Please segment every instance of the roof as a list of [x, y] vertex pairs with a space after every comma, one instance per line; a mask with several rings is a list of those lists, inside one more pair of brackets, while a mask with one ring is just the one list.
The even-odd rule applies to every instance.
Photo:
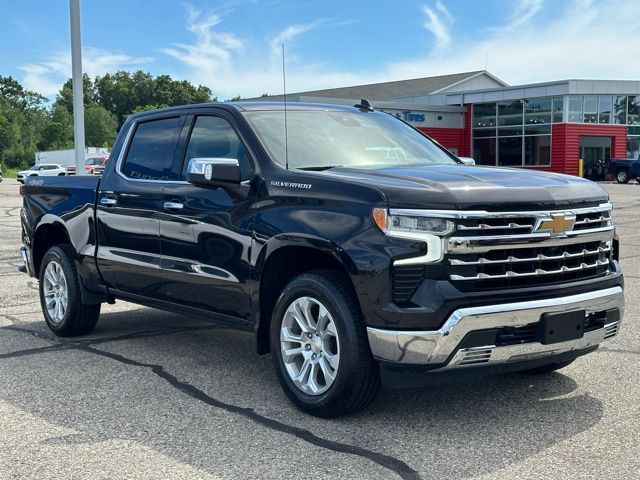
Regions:
[[[171, 114], [175, 112], [185, 112], [189, 110], [207, 109], [213, 107], [228, 110], [234, 109], [242, 111], [263, 111], [284, 110], [285, 103], [281, 101], [263, 101], [259, 102], [243, 101], [237, 102], [215, 102], [195, 104], [188, 104], [138, 112], [129, 116], [126, 121], [129, 121], [151, 115], [157, 115], [167, 113]], [[287, 110], [320, 110], [325, 111], [329, 110], [344, 111], [357, 111], [357, 109], [350, 106], [330, 104], [302, 102], [288, 102], [286, 106]]]
[[[484, 70], [475, 71], [411, 79], [378, 83], [309, 91], [287, 94], [288, 97], [302, 96], [336, 98], [365, 98], [369, 100], [389, 100], [400, 97], [409, 97], [423, 95], [438, 92], [469, 79], [482, 75], [490, 76], [493, 80], [506, 86], [507, 84], [496, 78]], [[268, 98], [281, 98], [280, 94]]]

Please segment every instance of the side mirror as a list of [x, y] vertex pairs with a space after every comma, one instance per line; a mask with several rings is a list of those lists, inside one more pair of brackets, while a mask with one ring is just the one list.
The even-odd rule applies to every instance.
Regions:
[[212, 187], [232, 187], [239, 186], [241, 182], [241, 173], [238, 159], [220, 158], [193, 158], [189, 160], [187, 175], [187, 181], [192, 184], [197, 186]]
[[474, 159], [469, 157], [458, 157], [459, 160], [465, 165], [476, 165], [476, 163]]

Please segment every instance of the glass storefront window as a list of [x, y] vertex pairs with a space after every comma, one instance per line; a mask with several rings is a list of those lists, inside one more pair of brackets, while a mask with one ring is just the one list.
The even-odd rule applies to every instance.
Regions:
[[474, 139], [473, 157], [477, 164], [482, 165], [496, 165], [496, 138], [484, 138], [482, 139]]
[[498, 165], [505, 166], [522, 166], [522, 153], [523, 137], [510, 137], [506, 138], [498, 138]]
[[627, 123], [629, 125], [640, 125], [640, 96], [629, 96], [628, 99], [627, 110], [628, 108]]
[[640, 155], [640, 136], [628, 136], [627, 141], [626, 158], [638, 159]]
[[499, 127], [498, 130], [498, 136], [504, 137], [505, 136], [521, 136], [523, 131], [521, 126], [517, 127]]
[[546, 166], [550, 165], [550, 161], [551, 157], [550, 152], [551, 145], [550, 144], [551, 135], [542, 135], [538, 136], [529, 136], [525, 137], [524, 152], [524, 165]]
[[525, 135], [529, 135], [550, 134], [551, 132], [551, 125], [526, 125], [524, 131]]
[[514, 101], [498, 102], [498, 126], [523, 125], [523, 102], [519, 99]]
[[563, 98], [561, 97], [553, 97], [553, 122], [555, 123], [559, 123], [563, 121]]
[[540, 124], [551, 123], [551, 111], [552, 99], [548, 97], [549, 98], [538, 98], [526, 99], [524, 100], [525, 110], [525, 124]]
[[584, 95], [584, 113], [583, 117], [584, 119], [584, 123], [598, 123], [598, 95]]
[[568, 122], [576, 122], [581, 123], [583, 120], [583, 96], [569, 96], [569, 109]]
[[473, 109], [473, 127], [496, 127], [496, 103], [481, 103], [479, 104], [474, 104]]
[[612, 96], [604, 95], [600, 95], [598, 101], [598, 113], [599, 123], [610, 123], [612, 110], [613, 98]]
[[613, 123], [618, 124], [626, 125], [627, 121], [626, 117], [627, 115], [627, 96], [616, 96], [614, 99], [614, 108]]
[[483, 128], [484, 129], [473, 129], [473, 137], [476, 138], [491, 137], [495, 137], [496, 135], [496, 130], [495, 128], [491, 128], [487, 129]]

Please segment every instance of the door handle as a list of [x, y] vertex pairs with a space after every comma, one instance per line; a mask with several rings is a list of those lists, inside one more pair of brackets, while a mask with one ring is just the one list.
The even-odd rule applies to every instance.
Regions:
[[165, 202], [164, 205], [164, 209], [167, 210], [179, 210], [184, 208], [184, 204], [183, 203], [170, 201], [171, 202]]
[[117, 199], [108, 197], [104, 197], [100, 199], [100, 204], [104, 206], [115, 206], [117, 203]]

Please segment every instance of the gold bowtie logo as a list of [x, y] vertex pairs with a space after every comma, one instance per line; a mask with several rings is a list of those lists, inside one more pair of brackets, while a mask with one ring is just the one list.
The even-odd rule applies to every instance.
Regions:
[[550, 219], [542, 219], [538, 220], [538, 224], [535, 229], [536, 232], [543, 232], [548, 231], [556, 235], [562, 234], [572, 230], [575, 222], [575, 216], [565, 216], [565, 214], [552, 214]]

